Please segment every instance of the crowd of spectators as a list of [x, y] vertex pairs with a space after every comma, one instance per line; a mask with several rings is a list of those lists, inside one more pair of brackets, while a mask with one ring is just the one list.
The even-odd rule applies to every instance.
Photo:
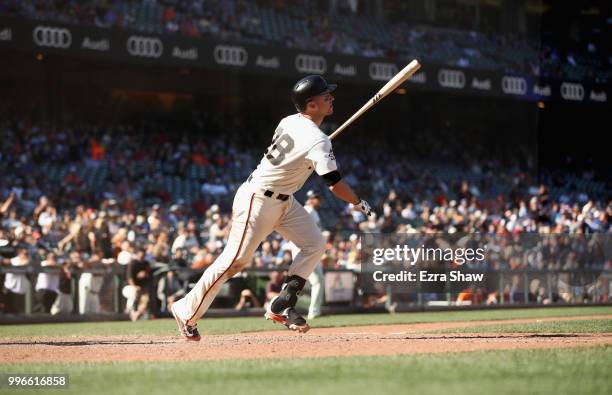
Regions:
[[72, 23], [85, 24], [106, 28], [129, 28], [153, 33], [180, 34], [190, 37], [213, 37], [264, 45], [277, 45], [307, 50], [329, 52], [368, 57], [396, 57], [403, 60], [417, 58], [423, 61], [458, 67], [528, 73], [536, 77], [550, 77], [586, 80], [607, 83], [610, 76], [610, 58], [595, 40], [586, 40], [580, 48], [564, 48], [552, 43], [542, 43], [540, 38], [519, 34], [504, 34], [497, 32], [485, 32], [474, 29], [445, 29], [424, 24], [406, 23], [412, 18], [393, 15], [386, 20], [384, 13], [376, 19], [359, 11], [359, 2], [354, 0], [336, 0], [314, 4], [308, 1], [262, 1], [250, 2], [242, 0], [160, 0], [124, 1], [102, 0], [83, 2], [75, 1], [11, 0], [0, 3], [0, 14]]
[[188, 127], [189, 131], [150, 124], [137, 127], [133, 125], [117, 125], [110, 127], [80, 124], [56, 130], [44, 124], [36, 124], [25, 121], [12, 122], [6, 119], [0, 122], [0, 128], [3, 138], [0, 142], [0, 167], [5, 175], [0, 182], [3, 191], [15, 191], [24, 210], [28, 212], [36, 208], [36, 199], [43, 194], [54, 202], [54, 207], [73, 208], [80, 203], [92, 207], [99, 207], [104, 201], [105, 207], [110, 213], [136, 211], [136, 201], [164, 203], [170, 202], [172, 197], [163, 180], [176, 177], [186, 177], [191, 169], [203, 170], [191, 177], [197, 181], [203, 181], [200, 189], [212, 197], [205, 201], [198, 200], [196, 194], [190, 203], [193, 210], [201, 215], [211, 203], [215, 195], [227, 193], [239, 181], [236, 175], [251, 171], [251, 158], [236, 151], [240, 144], [233, 139], [231, 130], [225, 129], [222, 137], [205, 139], [197, 136], [214, 134], [213, 123], [207, 123], [206, 129], [197, 121]]
[[[611, 213], [608, 184], [594, 180], [591, 172], [584, 172], [580, 177], [585, 183], [580, 187], [568, 182], [571, 177], [545, 176], [536, 177], [534, 170], [510, 166], [502, 161], [467, 158], [464, 163], [463, 172], [455, 173], [445, 169], [440, 172], [432, 171], [433, 166], [423, 168], [400, 156], [382, 161], [377, 153], [361, 155], [341, 164], [350, 183], [358, 185], [368, 185], [379, 215], [366, 220], [348, 207], [338, 229], [356, 229], [377, 232], [411, 231], [521, 233], [583, 233], [610, 232], [609, 217]], [[602, 188], [599, 196], [583, 189], [590, 182]]]
[[[187, 284], [199, 276], [180, 269], [204, 269], [213, 262], [225, 245], [229, 229], [232, 193], [244, 181], [259, 159], [259, 154], [234, 145], [232, 138], [221, 139], [215, 134], [178, 132], [161, 127], [125, 125], [112, 127], [82, 125], [55, 130], [34, 123], [4, 121], [1, 126], [0, 168], [4, 176], [0, 181], [0, 252], [3, 264], [17, 270], [4, 274], [4, 310], [8, 312], [24, 311], [26, 291], [32, 286], [35, 296], [35, 311], [61, 313], [77, 310], [83, 314], [113, 310], [109, 273], [119, 273], [126, 280], [123, 296], [127, 299], [126, 310], [134, 320], [147, 316], [150, 299], [157, 299], [162, 312], [186, 291]], [[611, 200], [609, 188], [596, 193], [565, 184], [538, 183], [536, 178], [519, 165], [492, 159], [462, 158], [463, 164], [453, 173], [426, 171], [400, 155], [387, 152], [386, 161], [371, 155], [346, 154], [338, 159], [349, 183], [369, 188], [367, 195], [371, 199], [377, 215], [367, 219], [357, 210], [328, 196], [324, 204], [327, 247], [322, 262], [326, 269], [359, 269], [360, 233], [480, 233], [496, 235], [610, 233]], [[285, 270], [292, 259], [287, 241], [273, 234], [256, 253], [249, 267], [264, 270]], [[556, 263], [544, 264], [525, 256], [519, 260], [504, 259], [499, 268], [565, 269]], [[194, 194], [166, 187], [163, 179], [189, 179], [191, 172], [197, 175], [188, 181], [201, 186]], [[236, 293], [242, 298], [237, 307], [254, 306], [265, 302], [245, 286]], [[100, 177], [86, 178], [87, 169], [107, 169]], [[70, 295], [76, 286], [79, 290], [78, 307]], [[66, 171], [49, 172], [53, 166], [59, 166]], [[29, 268], [42, 273], [32, 278]], [[553, 194], [549, 191], [555, 187], [561, 192]], [[192, 169], [206, 169], [202, 174]]]

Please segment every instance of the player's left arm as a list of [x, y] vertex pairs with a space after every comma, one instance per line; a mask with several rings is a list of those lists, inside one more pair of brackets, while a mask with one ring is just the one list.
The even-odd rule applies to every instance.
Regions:
[[[335, 177], [331, 174], [327, 174], [323, 176], [328, 185], [329, 190], [337, 197], [349, 203], [356, 205], [358, 205], [361, 199], [360, 199], [344, 179], [341, 179], [334, 183], [330, 183], [329, 179]], [[339, 171], [337, 175], [341, 177]]]
[[323, 140], [315, 145], [306, 157], [311, 160], [314, 166], [315, 171], [323, 178], [331, 192], [337, 197], [349, 203], [353, 204], [361, 211], [368, 216], [372, 214], [371, 206], [357, 195], [343, 178], [337, 168], [335, 157], [332, 150], [331, 143], [329, 140]]

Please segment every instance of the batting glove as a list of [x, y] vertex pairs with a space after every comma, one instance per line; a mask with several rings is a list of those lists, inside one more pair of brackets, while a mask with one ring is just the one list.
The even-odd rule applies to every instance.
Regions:
[[355, 206], [357, 209], [363, 213], [368, 216], [371, 216], [373, 212], [371, 207], [369, 203], [366, 201], [362, 199], [360, 199], [359, 203]]

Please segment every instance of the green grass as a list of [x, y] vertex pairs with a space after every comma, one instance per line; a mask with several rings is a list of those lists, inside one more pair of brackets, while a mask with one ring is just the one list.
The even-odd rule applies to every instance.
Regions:
[[[384, 314], [364, 314], [328, 316], [319, 318], [311, 322], [312, 327], [328, 327], [416, 323], [446, 322], [482, 320], [500, 320], [526, 318], [559, 317], [572, 316], [612, 314], [612, 307], [596, 307], [543, 308], [465, 311], [429, 312], [403, 313], [394, 315]], [[167, 335], [174, 334], [176, 329], [174, 319], [162, 319], [161, 320], [141, 321], [134, 323], [128, 321], [79, 323], [20, 325], [8, 325], [0, 326], [0, 338], [45, 336], [124, 335]], [[278, 325], [274, 325], [260, 317], [243, 317], [241, 318], [217, 318], [203, 319], [198, 323], [201, 334], [219, 334], [284, 329]]]
[[446, 329], [436, 331], [436, 333], [612, 333], [612, 319], [594, 319], [592, 320], [552, 321], [538, 322], [519, 324], [498, 324], [464, 328]]
[[[216, 361], [139, 363], [0, 365], [0, 373], [66, 373], [70, 375], [70, 386], [68, 390], [61, 390], [62, 394], [91, 394], [162, 395], [183, 393], [236, 394], [247, 394], [251, 395], [285, 393], [294, 394], [417, 394], [421, 395], [436, 394], [494, 394], [588, 394], [592, 395], [612, 393], [612, 381], [609, 374], [612, 369], [612, 347], [601, 346], [589, 348], [491, 351], [383, 357], [340, 357], [315, 359]], [[18, 393], [31, 393], [27, 389]]]

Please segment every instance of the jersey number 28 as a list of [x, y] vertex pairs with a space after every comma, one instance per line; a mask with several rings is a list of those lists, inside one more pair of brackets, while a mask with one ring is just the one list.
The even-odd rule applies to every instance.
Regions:
[[294, 147], [294, 140], [290, 136], [286, 134], [282, 134], [282, 128], [278, 128], [275, 132], [272, 143], [268, 148], [265, 153], [265, 157], [269, 160], [271, 164], [275, 165], [279, 165], [285, 158], [286, 154], [290, 152]]

